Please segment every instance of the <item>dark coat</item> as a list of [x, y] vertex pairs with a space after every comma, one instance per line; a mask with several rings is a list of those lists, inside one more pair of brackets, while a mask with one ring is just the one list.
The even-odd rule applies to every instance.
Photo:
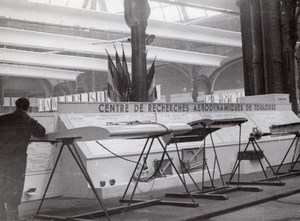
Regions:
[[26, 170], [27, 152], [27, 147], [30, 141], [31, 136], [41, 137], [45, 135], [45, 128], [27, 114], [26, 112], [18, 110], [10, 114], [7, 114], [0, 116], [0, 205], [4, 201], [4, 202], [13, 204], [18, 205], [21, 199], [23, 190], [25, 174]]

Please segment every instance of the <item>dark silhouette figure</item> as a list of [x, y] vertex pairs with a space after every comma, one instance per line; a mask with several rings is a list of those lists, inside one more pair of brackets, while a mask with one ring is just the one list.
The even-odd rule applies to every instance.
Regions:
[[20, 204], [22, 196], [24, 184], [27, 158], [27, 147], [30, 141], [31, 136], [41, 137], [45, 135], [45, 128], [27, 114], [30, 104], [28, 99], [24, 98], [20, 98], [15, 102], [17, 110], [12, 113], [0, 116], [0, 220], [18, 220], [18, 205]]

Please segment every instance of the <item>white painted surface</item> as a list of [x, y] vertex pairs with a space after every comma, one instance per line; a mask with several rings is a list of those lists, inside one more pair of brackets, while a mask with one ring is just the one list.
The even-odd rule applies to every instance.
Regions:
[[[42, 23], [56, 25], [76, 27], [91, 29], [105, 30], [111, 32], [126, 33], [130, 35], [130, 29], [126, 24], [123, 15], [119, 15], [90, 10], [78, 9], [71, 8], [46, 4], [31, 3], [20, 1], [2, 0], [1, 2], [0, 13], [3, 17], [20, 20]], [[189, 25], [189, 26], [181, 24], [151, 20], [149, 20], [147, 30], [146, 29], [147, 34], [152, 34], [158, 37], [203, 43], [213, 44], [237, 47], [241, 47], [241, 34], [237, 32], [198, 26]]]

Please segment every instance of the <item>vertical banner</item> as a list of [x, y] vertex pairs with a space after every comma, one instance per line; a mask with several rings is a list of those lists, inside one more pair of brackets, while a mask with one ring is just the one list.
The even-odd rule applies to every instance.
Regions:
[[105, 92], [97, 92], [97, 101], [100, 102], [105, 102], [104, 93]]
[[88, 101], [91, 102], [97, 102], [97, 93], [95, 92], [91, 92], [89, 93], [88, 94], [88, 99], [89, 97]]
[[9, 97], [4, 97], [4, 101], [3, 106], [8, 107], [12, 106], [11, 105], [11, 98]]
[[81, 102], [88, 102], [88, 94], [87, 93], [83, 93], [82, 95], [81, 93]]
[[11, 106], [14, 107], [15, 107], [15, 103], [18, 98], [19, 97], [12, 97], [11, 100]]
[[51, 98], [47, 98], [45, 99], [44, 100], [44, 111], [51, 111], [52, 104], [51, 103]]
[[66, 102], [73, 102], [73, 95], [67, 95], [66, 98]]
[[33, 107], [37, 107], [38, 106], [37, 102], [37, 98], [29, 98], [30, 106]]
[[108, 100], [108, 98], [107, 91], [99, 91], [101, 92], [97, 92], [97, 98], [98, 102], [107, 102]]
[[65, 102], [66, 100], [65, 96], [62, 96], [58, 97], [58, 102]]
[[45, 106], [44, 103], [45, 99], [38, 99], [38, 111], [41, 112], [45, 111], [45, 107], [44, 109]]
[[57, 97], [53, 97], [52, 99], [51, 97], [51, 111], [57, 111], [57, 107], [58, 99]]
[[72, 95], [72, 101], [75, 102], [81, 102], [81, 94], [76, 94]]

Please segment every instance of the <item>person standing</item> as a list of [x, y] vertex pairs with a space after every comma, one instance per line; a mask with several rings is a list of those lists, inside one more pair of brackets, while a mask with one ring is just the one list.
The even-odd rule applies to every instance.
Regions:
[[16, 109], [13, 113], [0, 116], [0, 221], [5, 220], [11, 221], [18, 220], [18, 205], [20, 204], [22, 196], [25, 178], [27, 158], [27, 147], [30, 141], [31, 136], [40, 137], [45, 135], [45, 128], [34, 119], [27, 114], [30, 104], [29, 100], [26, 98], [20, 98], [15, 101]]

